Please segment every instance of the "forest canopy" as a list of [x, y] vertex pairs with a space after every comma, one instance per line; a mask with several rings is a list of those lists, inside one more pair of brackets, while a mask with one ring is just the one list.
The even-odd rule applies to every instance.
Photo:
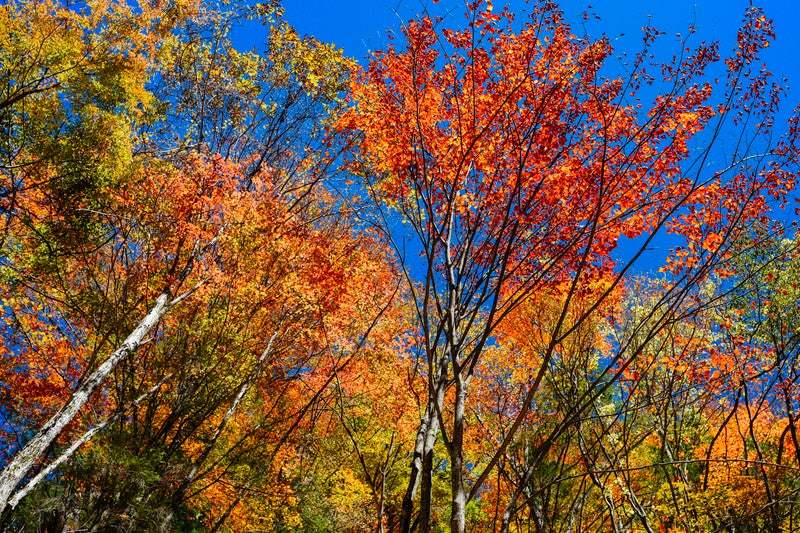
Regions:
[[[458, 2], [442, 17], [423, 9], [360, 64], [336, 46], [299, 33], [287, 22], [279, 1], [251, 4], [194, 0], [106, 1], [10, 0], [0, 4], [0, 516], [0, 529], [12, 531], [437, 531], [568, 532], [791, 531], [800, 528], [800, 332], [800, 257], [797, 231], [798, 115], [789, 113], [788, 88], [763, 63], [762, 54], [777, 36], [767, 12], [747, 4], [730, 51], [692, 27], [675, 39], [648, 25], [637, 48], [622, 65], [610, 39], [573, 24], [554, 1], [529, 0], [523, 13], [486, 1]], [[244, 27], [262, 39], [251, 51], [234, 44]]]

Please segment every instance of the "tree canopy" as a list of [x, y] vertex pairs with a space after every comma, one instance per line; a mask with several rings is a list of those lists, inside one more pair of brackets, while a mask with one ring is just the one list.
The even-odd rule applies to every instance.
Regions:
[[[612, 42], [573, 29], [556, 3], [532, 0], [525, 15], [480, 0], [459, 5], [445, 16], [419, 15], [360, 67], [333, 45], [300, 34], [285, 21], [280, 3], [242, 5], [195, 0], [81, 3], [11, 0], [0, 5], [0, 477], [0, 521], [3, 529], [42, 531], [647, 531], [793, 530], [799, 526], [800, 372], [797, 368], [800, 266], [796, 226], [785, 224], [798, 172], [798, 116], [778, 113], [787, 89], [762, 64], [761, 55], [776, 36], [766, 13], [749, 4], [732, 52], [689, 31], [665, 60], [657, 58], [664, 35], [651, 26], [624, 72], [616, 67]], [[258, 27], [264, 42], [248, 52], [233, 44], [242, 27]], [[653, 245], [669, 247], [653, 264]]]

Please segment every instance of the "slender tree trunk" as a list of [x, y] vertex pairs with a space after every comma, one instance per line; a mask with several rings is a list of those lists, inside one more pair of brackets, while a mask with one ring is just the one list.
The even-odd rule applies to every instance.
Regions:
[[420, 504], [418, 520], [419, 524], [418, 533], [430, 533], [431, 529], [432, 504], [433, 498], [432, 498], [433, 464], [434, 454], [432, 445], [426, 448], [424, 454], [422, 463], [421, 484]]
[[463, 379], [460, 375], [456, 377], [456, 389], [454, 410], [453, 429], [450, 445], [451, 467], [451, 513], [450, 524], [452, 533], [465, 533], [466, 525], [465, 521], [466, 511], [466, 493], [464, 484], [463, 453], [464, 427], [464, 418], [466, 398], [466, 389], [468, 380]]
[[183, 501], [189, 488], [195, 481], [200, 469], [207, 459], [230, 420], [236, 412], [248, 392], [259, 376], [267, 359], [272, 353], [272, 346], [279, 332], [277, 329], [270, 338], [265, 348], [251, 371], [239, 388], [233, 402], [213, 433], [202, 452], [194, 462], [190, 471], [173, 496], [173, 513]]
[[169, 309], [171, 305], [168, 293], [162, 293], [152, 308], [117, 350], [83, 381], [73, 393], [68, 403], [61, 408], [16, 454], [0, 474], [0, 514], [5, 510], [10, 496], [13, 491], [30, 470], [38, 459], [88, 401], [94, 391], [110, 374], [119, 363], [137, 350], [145, 338]]
[[409, 481], [402, 504], [401, 513], [401, 532], [410, 533], [413, 520], [413, 501], [421, 485], [422, 489], [420, 499], [420, 531], [426, 531], [424, 523], [429, 528], [431, 489], [432, 485], [431, 474], [433, 462], [433, 448], [439, 429], [439, 422], [436, 413], [436, 407], [437, 396], [430, 397], [417, 434]]
[[422, 470], [422, 458], [424, 454], [424, 444], [425, 438], [430, 421], [430, 415], [431, 411], [428, 405], [424, 414], [419, 427], [415, 441], [415, 446], [412, 461], [410, 467], [410, 474], [407, 489], [402, 502], [401, 509], [401, 529], [402, 533], [409, 533], [411, 528], [413, 509], [413, 502], [419, 483], [419, 477]]
[[386, 474], [385, 470], [381, 472], [381, 485], [380, 496], [378, 504], [378, 516], [377, 533], [385, 533], [383, 520], [384, 518], [384, 506], [386, 491], [385, 485], [386, 479]]

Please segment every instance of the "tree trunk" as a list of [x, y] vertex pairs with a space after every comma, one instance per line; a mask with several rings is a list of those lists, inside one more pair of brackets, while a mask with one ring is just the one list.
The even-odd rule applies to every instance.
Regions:
[[431, 529], [432, 501], [433, 460], [434, 456], [433, 445], [425, 450], [422, 463], [420, 504], [418, 520], [419, 524], [418, 533], [430, 533]]
[[64, 462], [81, 446], [93, 438], [93, 436], [101, 431], [110, 423], [119, 419], [129, 410], [135, 407], [151, 394], [158, 390], [174, 374], [170, 373], [161, 380], [153, 387], [140, 396], [127, 408], [93, 426], [78, 439], [73, 442], [59, 457], [48, 463], [46, 467], [41, 470], [22, 488], [15, 492], [8, 502], [8, 506], [13, 509], [36, 485], [52, 473], [58, 466]]
[[419, 518], [419, 533], [428, 533], [430, 529], [432, 486], [433, 450], [439, 431], [439, 419], [437, 413], [443, 404], [447, 372], [447, 367], [446, 363], [441, 366], [438, 380], [429, 391], [428, 401], [417, 435], [408, 486], [402, 503], [401, 514], [401, 532], [410, 533], [413, 523], [413, 503], [417, 490], [421, 488]]
[[456, 388], [452, 437], [450, 442], [451, 470], [451, 513], [450, 524], [452, 533], [465, 533], [466, 527], [465, 519], [466, 511], [466, 493], [464, 485], [463, 454], [464, 426], [464, 418], [467, 380], [463, 380], [459, 374], [456, 378]]
[[34, 465], [37, 460], [88, 401], [94, 391], [110, 374], [119, 363], [136, 351], [148, 334], [171, 307], [168, 293], [162, 293], [157, 299], [154, 306], [117, 350], [83, 381], [73, 393], [68, 403], [61, 408], [16, 454], [0, 474], [0, 513], [4, 512], [13, 491]]

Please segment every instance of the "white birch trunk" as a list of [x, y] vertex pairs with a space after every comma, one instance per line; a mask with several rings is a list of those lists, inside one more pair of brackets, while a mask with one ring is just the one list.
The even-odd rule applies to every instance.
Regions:
[[94, 391], [110, 374], [119, 363], [136, 351], [148, 334], [176, 301], [170, 302], [168, 293], [161, 293], [153, 307], [116, 351], [85, 379], [73, 393], [68, 403], [61, 408], [16, 454], [0, 474], [0, 514], [5, 510], [13, 491], [34, 465], [37, 460], [88, 401]]
[[110, 423], [119, 419], [123, 414], [139, 404], [151, 394], [158, 390], [173, 374], [169, 374], [153, 387], [140, 396], [130, 405], [123, 411], [114, 416], [106, 419], [91, 428], [78, 439], [71, 444], [69, 448], [62, 453], [57, 459], [51, 462], [27, 483], [25, 487], [17, 491], [9, 500], [8, 505], [12, 509], [40, 482], [57, 468], [61, 464], [67, 460], [77, 449], [90, 440]]

